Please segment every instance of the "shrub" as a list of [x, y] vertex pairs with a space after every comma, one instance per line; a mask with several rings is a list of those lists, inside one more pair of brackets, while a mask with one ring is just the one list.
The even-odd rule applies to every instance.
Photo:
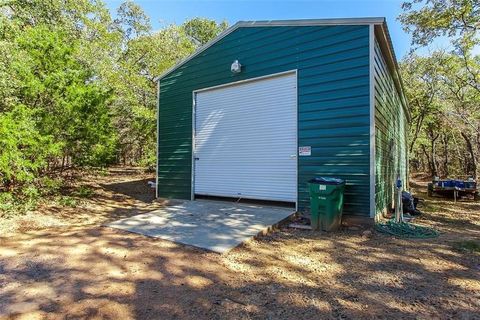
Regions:
[[14, 196], [9, 192], [1, 192], [0, 195], [0, 212], [9, 212], [14, 208], [15, 204], [14, 202], [15, 202]]
[[57, 202], [62, 206], [71, 207], [76, 207], [78, 204], [78, 200], [72, 197], [68, 196], [60, 196]]
[[39, 198], [39, 194], [37, 189], [33, 187], [29, 187], [24, 190], [25, 194], [15, 194], [11, 192], [4, 192], [0, 193], [0, 216], [8, 218], [12, 217], [16, 215], [22, 215], [26, 213], [30, 210], [34, 209], [38, 202]]
[[80, 186], [74, 193], [74, 195], [79, 197], [82, 198], [91, 198], [94, 194], [95, 193], [94, 190], [87, 186]]
[[155, 171], [157, 157], [156, 159], [156, 149], [154, 148], [150, 149], [148, 149], [146, 153], [141, 159], [139, 162], [139, 165], [148, 169], [148, 171]]
[[43, 177], [39, 179], [38, 180], [38, 185], [40, 189], [40, 193], [43, 195], [54, 195], [58, 193], [62, 187], [64, 183], [64, 181], [60, 178]]
[[8, 189], [12, 189], [17, 184], [21, 184], [31, 182], [37, 176], [40, 171], [46, 167], [48, 158], [57, 155], [60, 150], [60, 144], [53, 142], [52, 137], [47, 135], [43, 135], [36, 129], [36, 125], [34, 119], [34, 111], [28, 109], [24, 106], [18, 105], [11, 111], [0, 114], [0, 184]]
[[21, 197], [28, 201], [28, 200], [32, 200], [32, 201], [36, 200], [40, 197], [40, 193], [36, 186], [33, 185], [29, 185], [22, 188], [21, 195]]

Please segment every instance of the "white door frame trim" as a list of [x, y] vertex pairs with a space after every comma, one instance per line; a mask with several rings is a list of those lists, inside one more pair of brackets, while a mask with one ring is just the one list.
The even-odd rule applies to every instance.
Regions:
[[230, 86], [234, 86], [240, 84], [257, 81], [265, 79], [277, 77], [289, 74], [295, 74], [296, 91], [296, 95], [295, 99], [296, 103], [295, 110], [296, 108], [296, 125], [297, 129], [296, 140], [296, 162], [296, 193], [295, 210], [298, 210], [298, 169], [299, 165], [298, 148], [298, 112], [299, 114], [298, 105], [298, 70], [296, 69], [286, 71], [252, 78], [251, 78], [223, 84], [199, 89], [192, 91], [192, 141], [191, 174], [191, 200], [193, 201], [195, 198], [195, 151], [196, 115], [196, 97], [197, 93], [205, 91], [217, 89]]

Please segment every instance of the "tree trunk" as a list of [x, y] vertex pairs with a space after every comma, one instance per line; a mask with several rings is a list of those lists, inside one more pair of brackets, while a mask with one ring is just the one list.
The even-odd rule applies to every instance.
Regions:
[[424, 117], [423, 113], [420, 115], [419, 115], [417, 123], [416, 123], [414, 135], [411, 140], [409, 150], [410, 154], [412, 151], [419, 134], [421, 128], [423, 123]]
[[467, 150], [470, 156], [470, 165], [467, 171], [467, 174], [471, 173], [474, 179], [476, 179], [477, 173], [477, 164], [474, 151], [473, 146], [470, 139], [467, 134], [466, 135], [464, 132], [460, 132], [466, 143], [467, 149]]
[[66, 157], [66, 155], [65, 152], [62, 158], [62, 161], [61, 168], [60, 172], [63, 172], [65, 167]]
[[443, 166], [445, 178], [449, 176], [449, 167], [448, 169], [449, 163], [449, 152], [448, 143], [449, 141], [448, 136], [445, 132], [443, 136], [444, 154], [444, 161]]
[[431, 162], [431, 158], [424, 145], [421, 145], [421, 148], [425, 156], [426, 162], [427, 160], [428, 169], [430, 172], [431, 175], [434, 170], [433, 165]]
[[432, 177], [438, 176], [438, 167], [436, 161], [436, 140], [438, 139], [439, 135], [438, 133], [434, 138], [432, 134], [431, 145], [431, 161], [430, 159], [431, 167], [431, 171]]

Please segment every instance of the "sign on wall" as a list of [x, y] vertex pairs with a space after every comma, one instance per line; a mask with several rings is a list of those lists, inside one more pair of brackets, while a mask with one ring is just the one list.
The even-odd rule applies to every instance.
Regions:
[[299, 156], [311, 156], [311, 146], [302, 146], [300, 147], [299, 148]]

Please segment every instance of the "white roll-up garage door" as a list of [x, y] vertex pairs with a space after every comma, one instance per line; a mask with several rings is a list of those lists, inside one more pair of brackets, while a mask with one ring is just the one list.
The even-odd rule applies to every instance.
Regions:
[[194, 190], [195, 195], [204, 195], [295, 202], [297, 198], [297, 82], [295, 72], [281, 75], [253, 80], [216, 88], [201, 90], [195, 93]]

